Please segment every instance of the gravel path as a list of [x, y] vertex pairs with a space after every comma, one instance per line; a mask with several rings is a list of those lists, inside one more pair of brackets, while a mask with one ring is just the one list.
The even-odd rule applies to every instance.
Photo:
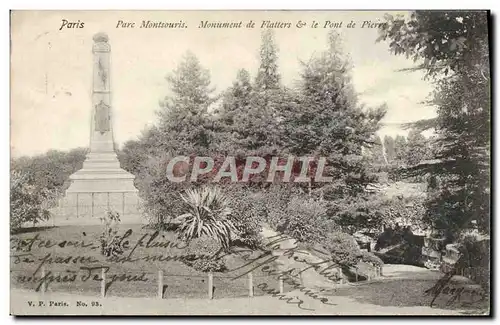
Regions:
[[[43, 297], [32, 292], [13, 290], [11, 294], [11, 315], [74, 315], [78, 314], [99, 315], [312, 315], [452, 315], [461, 313], [456, 310], [444, 310], [427, 307], [384, 307], [367, 304], [362, 304], [346, 297], [329, 297], [329, 302], [337, 304], [336, 306], [326, 306], [305, 296], [303, 308], [315, 309], [311, 311], [299, 309], [296, 305], [289, 304], [274, 297], [267, 296], [263, 297], [224, 299], [209, 300], [205, 299], [173, 299], [161, 300], [150, 298], [125, 298], [111, 297], [103, 299], [65, 294], [47, 294]], [[50, 301], [57, 302], [65, 302], [68, 306], [55, 306], [49, 307]], [[92, 302], [98, 302], [101, 306], [92, 306]], [[41, 300], [46, 305], [39, 307], [38, 305]], [[28, 301], [32, 301], [36, 306], [29, 306]], [[80, 301], [88, 306], [77, 306]]]

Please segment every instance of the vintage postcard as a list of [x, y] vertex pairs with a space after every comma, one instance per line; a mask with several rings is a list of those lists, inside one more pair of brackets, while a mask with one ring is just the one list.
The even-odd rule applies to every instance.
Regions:
[[427, 315], [490, 316], [490, 140], [491, 136], [490, 15], [485, 11], [12, 11], [11, 15], [10, 56], [11, 71], [10, 250], [10, 313], [14, 315]]

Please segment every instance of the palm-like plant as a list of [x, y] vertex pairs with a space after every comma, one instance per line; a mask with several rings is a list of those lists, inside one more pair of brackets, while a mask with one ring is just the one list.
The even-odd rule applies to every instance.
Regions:
[[229, 202], [222, 191], [216, 187], [206, 187], [200, 190], [186, 190], [185, 195], [180, 195], [184, 203], [183, 208], [186, 212], [175, 219], [180, 225], [177, 229], [180, 238], [188, 241], [206, 235], [215, 239], [219, 242], [224, 249], [228, 249], [231, 239], [231, 234], [238, 232], [229, 218], [232, 212], [229, 206]]

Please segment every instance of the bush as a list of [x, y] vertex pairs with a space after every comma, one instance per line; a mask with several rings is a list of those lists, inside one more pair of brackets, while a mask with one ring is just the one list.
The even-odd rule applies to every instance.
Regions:
[[304, 197], [299, 188], [291, 186], [287, 184], [275, 184], [267, 189], [247, 197], [252, 206], [252, 214], [257, 215], [260, 222], [265, 222], [275, 231], [286, 234], [300, 242], [307, 243], [321, 242], [331, 228], [333, 223], [327, 220], [326, 215], [326, 203], [316, 200]]
[[222, 272], [227, 269], [223, 259], [218, 259], [218, 254], [222, 249], [221, 244], [216, 240], [206, 236], [201, 236], [190, 241], [188, 246], [185, 251], [186, 255], [193, 255], [193, 258], [183, 260], [184, 264], [188, 265], [196, 270], [203, 272]]
[[152, 157], [143, 162], [139, 173], [136, 178], [136, 184], [139, 190], [139, 194], [143, 200], [145, 210], [149, 220], [149, 224], [155, 228], [168, 229], [173, 219], [183, 213], [183, 208], [184, 204], [178, 194], [192, 186], [189, 182], [182, 182], [178, 183], [172, 182], [167, 178], [167, 166], [172, 156], [166, 154], [160, 157]]
[[182, 214], [175, 219], [181, 224], [176, 231], [181, 239], [188, 241], [206, 235], [220, 242], [224, 249], [228, 249], [231, 241], [232, 236], [237, 230], [228, 217], [233, 213], [229, 206], [229, 201], [219, 187], [207, 187], [200, 190], [187, 190], [184, 195], [180, 195], [183, 202]]
[[347, 267], [356, 265], [358, 261], [362, 256], [361, 250], [353, 237], [345, 233], [336, 231], [329, 234], [323, 244], [325, 248], [331, 255], [334, 262], [343, 267]]
[[236, 238], [234, 238], [232, 244], [239, 246], [245, 246], [251, 248], [256, 248], [260, 246], [262, 238], [260, 234], [262, 230], [261, 223], [265, 214], [265, 206], [259, 194], [254, 192], [249, 188], [238, 185], [226, 187], [225, 192], [228, 198], [232, 213], [229, 218], [237, 230]]
[[384, 262], [378, 257], [374, 254], [370, 252], [364, 251], [362, 251], [361, 261], [372, 264], [380, 267], [384, 265]]
[[466, 267], [484, 267], [488, 268], [490, 260], [490, 241], [482, 239], [477, 236], [466, 234], [460, 240], [460, 251], [462, 254], [462, 258], [464, 263]]
[[50, 150], [46, 153], [30, 157], [22, 157], [11, 160], [11, 170], [23, 173], [28, 173], [30, 176], [30, 183], [40, 190], [44, 189], [53, 192], [63, 193], [69, 185], [68, 178], [71, 174], [82, 168], [83, 163], [88, 149], [84, 148], [77, 148], [69, 151], [64, 151]]
[[118, 256], [123, 254], [124, 248], [118, 235], [118, 226], [120, 222], [120, 218], [119, 213], [110, 210], [106, 212], [105, 216], [100, 218], [102, 223], [104, 224], [104, 229], [100, 236], [101, 248], [101, 254], [107, 257], [114, 256]]
[[276, 231], [286, 234], [300, 242], [305, 242], [309, 243], [320, 242], [325, 238], [329, 230], [329, 224], [326, 218], [326, 207], [324, 203], [314, 200], [295, 197], [294, 196], [288, 204], [285, 210], [280, 213], [281, 219], [278, 224]]
[[237, 240], [246, 246], [253, 248], [259, 247], [261, 243], [261, 239], [262, 223], [267, 223], [272, 229], [280, 231], [287, 219], [287, 207], [294, 194], [294, 189], [286, 185], [271, 185], [268, 189], [256, 188], [236, 184], [226, 188], [225, 191], [229, 198], [233, 213], [230, 218], [239, 232]]
[[29, 183], [29, 174], [14, 171], [11, 176], [10, 193], [10, 230], [15, 231], [22, 227], [24, 223], [29, 222], [33, 223], [34, 225], [38, 222], [49, 219], [50, 213], [44, 206], [44, 202], [51, 198], [51, 194], [46, 188], [39, 188]]

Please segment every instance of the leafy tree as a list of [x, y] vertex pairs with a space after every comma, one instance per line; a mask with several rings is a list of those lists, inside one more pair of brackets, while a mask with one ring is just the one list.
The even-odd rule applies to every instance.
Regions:
[[379, 41], [389, 41], [390, 51], [396, 55], [404, 55], [419, 63], [416, 67], [409, 69], [423, 71], [427, 78], [445, 76], [458, 73], [466, 69], [475, 68], [478, 75], [485, 81], [489, 78], [488, 37], [488, 20], [486, 11], [430, 11], [420, 10], [411, 13], [410, 17], [385, 15], [386, 24], [381, 25]]
[[11, 172], [10, 195], [10, 228], [11, 232], [14, 232], [20, 228], [26, 223], [31, 223], [35, 225], [41, 221], [49, 219], [50, 214], [49, 210], [43, 206], [44, 201], [51, 195], [47, 188], [40, 188], [30, 184], [29, 181], [29, 174], [16, 171]]
[[288, 101], [286, 97], [286, 91], [281, 84], [281, 78], [278, 68], [278, 48], [275, 42], [273, 30], [267, 30], [262, 33], [262, 37], [259, 55], [259, 68], [255, 82], [249, 95], [248, 109], [242, 114], [238, 115], [235, 120], [235, 125], [238, 130], [238, 136], [235, 144], [248, 155], [256, 155], [263, 156], [274, 153], [279, 152], [282, 147], [280, 127], [280, 118], [283, 107], [288, 105]]
[[[362, 148], [381, 151], [381, 145], [376, 143], [376, 132], [380, 127], [379, 123], [385, 114], [385, 106], [374, 109], [368, 109], [360, 105], [352, 83], [349, 59], [342, 51], [339, 35], [333, 32], [329, 36], [327, 50], [313, 57], [303, 65], [297, 105], [290, 106], [285, 115], [283, 123], [287, 148], [292, 155], [300, 156], [327, 157], [327, 163], [323, 174], [332, 178], [333, 182], [323, 183], [312, 183], [313, 192], [319, 194], [319, 199], [327, 201], [327, 216], [335, 219], [338, 215], [356, 212], [362, 197], [370, 196], [367, 186], [377, 181], [377, 177], [370, 168], [369, 159], [362, 155]], [[378, 155], [380, 160], [384, 155]]]
[[223, 98], [223, 106], [218, 118], [218, 122], [222, 131], [223, 139], [222, 143], [219, 149], [220, 152], [242, 153], [248, 155], [269, 153], [278, 150], [279, 146], [279, 122], [276, 116], [277, 107], [272, 105], [281, 99], [276, 95], [281, 91], [277, 89], [256, 88], [250, 83], [249, 73], [245, 70], [241, 70], [238, 74], [236, 80], [233, 85]]
[[49, 219], [50, 213], [50, 208], [54, 207], [69, 185], [68, 177], [81, 168], [87, 152], [87, 148], [77, 148], [67, 152], [63, 151], [51, 150], [44, 154], [38, 155], [31, 157], [22, 157], [11, 159], [11, 190], [10, 194], [11, 204], [11, 229], [15, 230], [27, 223], [35, 225], [41, 221]]
[[423, 70], [428, 78], [434, 81], [436, 89], [431, 102], [438, 107], [438, 117], [431, 123], [423, 123], [429, 126], [434, 125], [438, 144], [434, 162], [421, 164], [410, 170], [413, 174], [431, 173], [439, 183], [428, 199], [428, 221], [436, 228], [446, 234], [448, 238], [456, 237], [464, 229], [477, 226], [482, 231], [489, 232], [490, 222], [490, 88], [488, 27], [487, 11], [416, 11], [408, 17], [397, 17], [387, 16], [386, 24], [382, 26], [380, 40], [389, 40], [389, 48], [396, 55], [403, 54], [414, 59], [419, 64], [414, 68]]
[[40, 190], [44, 189], [62, 194], [69, 185], [68, 180], [69, 175], [82, 168], [88, 148], [77, 148], [66, 152], [66, 151], [51, 150], [44, 154], [28, 157], [22, 157], [11, 160], [11, 171], [16, 171], [27, 174], [27, 182]]
[[[135, 175], [140, 176], [147, 164], [149, 159], [159, 156], [163, 152], [169, 150], [168, 144], [163, 143], [162, 139], [162, 135], [158, 127], [153, 125], [144, 129], [137, 140], [130, 140], [124, 143], [122, 149], [117, 152], [121, 167], [127, 171]], [[140, 187], [141, 179], [142, 178], [138, 177], [136, 179], [136, 185]]]

